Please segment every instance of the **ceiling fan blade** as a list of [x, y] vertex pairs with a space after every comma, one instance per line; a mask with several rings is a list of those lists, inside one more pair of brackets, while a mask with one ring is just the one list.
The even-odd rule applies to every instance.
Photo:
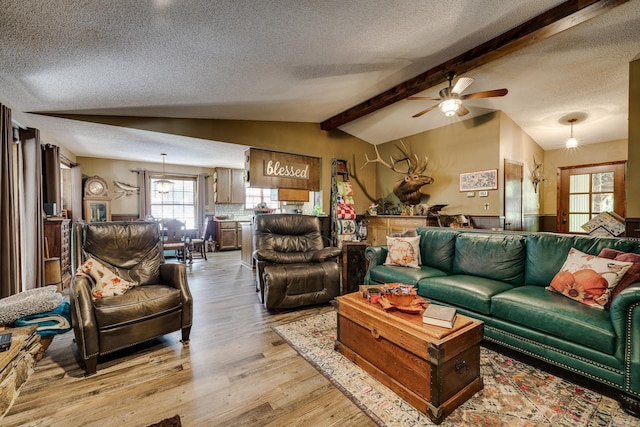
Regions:
[[416, 114], [411, 117], [415, 118], [419, 117], [425, 114], [438, 107], [438, 104], [436, 104], [424, 110], [423, 110]]
[[406, 98], [409, 100], [427, 100], [436, 101], [440, 101], [442, 100], [441, 98], [425, 97], [415, 96], [414, 96]]
[[452, 93], [460, 95], [460, 94], [474, 82], [474, 79], [469, 77], [462, 77], [457, 80], [457, 81], [452, 90]]
[[464, 105], [460, 105], [458, 108], [457, 112], [456, 110], [456, 115], [459, 117], [461, 117], [469, 113], [469, 111]]
[[509, 91], [506, 88], [500, 89], [478, 92], [460, 96], [460, 99], [464, 100], [467, 99], [490, 98], [488, 97], [498, 97], [506, 95]]

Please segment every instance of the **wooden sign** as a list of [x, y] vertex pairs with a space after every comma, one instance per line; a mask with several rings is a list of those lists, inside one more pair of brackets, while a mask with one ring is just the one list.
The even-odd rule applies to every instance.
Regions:
[[245, 163], [246, 181], [251, 188], [282, 188], [320, 191], [320, 159], [316, 157], [305, 156], [259, 149], [251, 148], [245, 151]]

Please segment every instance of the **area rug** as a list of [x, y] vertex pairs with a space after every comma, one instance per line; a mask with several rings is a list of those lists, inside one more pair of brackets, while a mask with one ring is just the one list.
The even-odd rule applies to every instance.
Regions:
[[[442, 426], [558, 426], [639, 426], [640, 420], [624, 412], [615, 400], [488, 349], [481, 347], [481, 372], [484, 384], [484, 388], [452, 413], [443, 421]], [[334, 311], [272, 328], [277, 333], [380, 426], [415, 426], [434, 425], [427, 417], [353, 363], [334, 350], [336, 334], [336, 315]]]
[[175, 415], [175, 416], [160, 421], [160, 422], [149, 425], [148, 427], [180, 427], [182, 426], [180, 417], [179, 415]]

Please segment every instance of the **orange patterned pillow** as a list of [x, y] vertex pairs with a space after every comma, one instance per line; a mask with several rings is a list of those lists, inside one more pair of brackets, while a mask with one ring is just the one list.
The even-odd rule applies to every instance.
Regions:
[[559, 293], [587, 305], [601, 309], [605, 308], [613, 290], [633, 263], [629, 262], [622, 262], [590, 255], [573, 248], [572, 247], [563, 266], [553, 279], [547, 290]]
[[100, 298], [108, 296], [122, 295], [129, 289], [133, 287], [133, 283], [127, 281], [121, 278], [116, 275], [102, 263], [92, 258], [90, 258], [78, 268], [77, 274], [84, 274], [92, 278], [95, 283], [92, 289], [92, 293], [95, 298]]

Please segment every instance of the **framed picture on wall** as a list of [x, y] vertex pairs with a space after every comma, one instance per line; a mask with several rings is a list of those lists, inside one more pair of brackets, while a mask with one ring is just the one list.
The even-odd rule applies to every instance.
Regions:
[[460, 173], [460, 192], [487, 190], [494, 190], [498, 188], [497, 173], [497, 169], [491, 169], [493, 170], [488, 170], [465, 173]]

